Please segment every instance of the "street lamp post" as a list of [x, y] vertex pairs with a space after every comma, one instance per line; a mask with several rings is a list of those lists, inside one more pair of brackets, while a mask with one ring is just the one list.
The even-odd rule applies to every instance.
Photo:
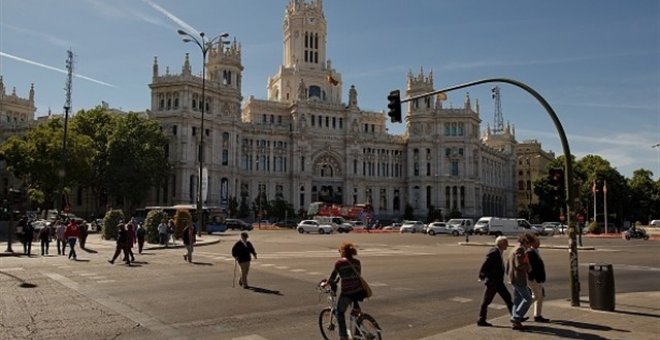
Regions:
[[204, 31], [199, 33], [199, 38], [194, 36], [183, 30], [178, 30], [177, 33], [184, 37], [182, 42], [193, 42], [199, 47], [202, 53], [202, 87], [200, 129], [200, 141], [198, 153], [199, 161], [199, 166], [197, 194], [197, 206], [198, 234], [200, 237], [203, 227], [203, 205], [202, 182], [202, 177], [204, 161], [204, 136], [205, 132], [204, 127], [204, 115], [206, 106], [205, 95], [205, 74], [206, 58], [208, 51], [212, 48], [214, 43], [218, 42], [221, 49], [223, 45], [229, 42], [222, 39], [228, 37], [228, 33], [223, 33], [207, 41]]
[[412, 101], [445, 92], [444, 93], [468, 87], [489, 83], [498, 82], [510, 84], [524, 90], [533, 96], [544, 108], [552, 120], [559, 135], [564, 155], [564, 160], [565, 174], [564, 178], [567, 201], [566, 211], [567, 221], [569, 228], [569, 260], [570, 272], [569, 279], [571, 294], [571, 302], [572, 306], [579, 306], [580, 302], [579, 298], [580, 286], [578, 268], [578, 255], [576, 238], [575, 221], [572, 215], [575, 211], [575, 189], [573, 186], [573, 165], [569, 145], [562, 125], [553, 109], [541, 95], [529, 86], [519, 81], [507, 78], [489, 78], [461, 84], [411, 97], [401, 100], [401, 103]]

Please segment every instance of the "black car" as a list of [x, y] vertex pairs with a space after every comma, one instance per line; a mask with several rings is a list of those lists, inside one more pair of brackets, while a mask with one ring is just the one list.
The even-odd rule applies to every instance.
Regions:
[[227, 229], [231, 229], [236, 230], [234, 229], [242, 230], [246, 230], [248, 231], [253, 229], [252, 225], [245, 222], [239, 219], [226, 219], [225, 222], [227, 226]]
[[296, 227], [299, 222], [300, 221], [290, 220], [283, 220], [285, 221], [280, 221], [273, 224], [276, 226], [282, 228], [296, 228]]

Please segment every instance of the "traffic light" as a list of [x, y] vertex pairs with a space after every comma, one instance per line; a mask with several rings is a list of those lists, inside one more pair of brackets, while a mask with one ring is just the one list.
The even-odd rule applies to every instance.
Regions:
[[564, 172], [563, 168], [551, 168], [549, 170], [549, 174], [548, 181], [549, 179], [549, 184], [553, 189], [557, 198], [564, 198]]
[[389, 102], [388, 107], [389, 108], [388, 115], [391, 119], [392, 123], [402, 122], [401, 115], [401, 109], [400, 90], [391, 91], [387, 98]]

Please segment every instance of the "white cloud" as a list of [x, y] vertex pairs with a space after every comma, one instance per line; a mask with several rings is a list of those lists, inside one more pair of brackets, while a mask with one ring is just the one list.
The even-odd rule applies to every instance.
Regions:
[[149, 0], [144, 0], [147, 4], [170, 19], [181, 27], [186, 31], [194, 36], [198, 36], [200, 32], [190, 25], [162, 7]]
[[56, 46], [65, 47], [72, 47], [72, 43], [70, 42], [55, 36], [29, 29], [15, 26], [6, 24], [2, 24], [2, 26], [26, 35], [30, 37], [46, 41]]
[[[69, 73], [65, 70], [37, 62], [31, 60], [16, 56], [6, 53], [0, 51], [0, 57], [4, 57], [32, 65], [51, 70], [66, 74]], [[82, 79], [90, 81], [99, 84], [110, 87], [117, 88], [117, 86], [95, 79], [89, 77], [74, 73], [73, 76]]]

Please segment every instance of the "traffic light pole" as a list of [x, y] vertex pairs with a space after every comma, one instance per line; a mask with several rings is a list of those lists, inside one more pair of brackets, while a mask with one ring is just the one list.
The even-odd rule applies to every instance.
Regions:
[[564, 179], [566, 194], [566, 216], [569, 227], [569, 266], [570, 271], [569, 280], [571, 295], [571, 306], [580, 306], [579, 296], [580, 286], [578, 268], [578, 254], [576, 238], [577, 234], [576, 230], [575, 215], [575, 190], [572, 185], [573, 181], [573, 174], [572, 159], [568, 142], [562, 125], [553, 109], [543, 97], [537, 92], [526, 84], [512, 79], [504, 78], [489, 78], [462, 84], [419, 95], [401, 100], [400, 102], [403, 103], [438, 94], [452, 91], [464, 88], [489, 83], [506, 83], [515, 86], [524, 90], [533, 96], [545, 109], [552, 120], [559, 135], [564, 155], [564, 166], [565, 174]]

